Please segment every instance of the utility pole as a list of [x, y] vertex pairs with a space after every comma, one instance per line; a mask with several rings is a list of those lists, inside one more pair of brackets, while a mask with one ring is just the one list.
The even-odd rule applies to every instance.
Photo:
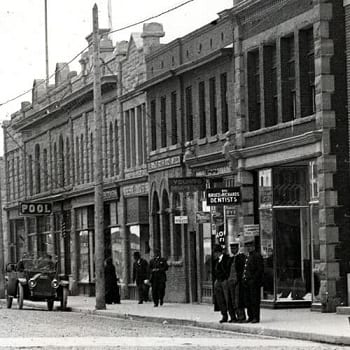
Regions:
[[5, 279], [4, 272], [5, 274], [4, 267], [4, 239], [3, 232], [4, 234], [3, 228], [3, 224], [2, 217], [3, 213], [2, 202], [2, 193], [1, 178], [0, 180], [0, 298], [4, 298], [5, 296]]
[[48, 30], [47, 11], [47, 0], [45, 0], [45, 52], [46, 70], [46, 85], [45, 83], [46, 89], [46, 93], [48, 97], [49, 95], [49, 67], [48, 48]]
[[101, 81], [100, 58], [100, 40], [98, 18], [98, 9], [96, 3], [93, 8], [93, 68], [94, 74], [93, 93], [94, 99], [93, 103], [94, 107], [95, 133], [95, 166], [94, 170], [95, 176], [95, 257], [95, 274], [96, 278], [95, 282], [96, 296], [96, 309], [98, 310], [106, 308], [105, 299], [105, 287], [104, 264], [104, 234], [103, 191], [103, 176], [102, 153], [102, 131], [101, 108]]

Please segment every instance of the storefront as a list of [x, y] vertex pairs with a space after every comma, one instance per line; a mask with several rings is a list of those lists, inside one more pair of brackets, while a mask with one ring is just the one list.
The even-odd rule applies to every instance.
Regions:
[[319, 248], [318, 227], [319, 219], [317, 170], [315, 161], [304, 161], [294, 164], [259, 170], [258, 175], [260, 238], [261, 252], [264, 258], [265, 268], [263, 290], [263, 302], [266, 306], [277, 307], [303, 307], [319, 302], [320, 283], [318, 274], [320, 249]]

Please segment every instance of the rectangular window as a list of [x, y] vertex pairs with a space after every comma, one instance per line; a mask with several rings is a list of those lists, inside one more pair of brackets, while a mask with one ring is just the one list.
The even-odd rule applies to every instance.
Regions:
[[161, 147], [166, 147], [167, 145], [167, 139], [166, 114], [166, 98], [167, 97], [163, 96], [161, 98], [161, 107], [160, 105], [161, 111], [160, 110], [161, 120]]
[[200, 133], [199, 137], [202, 138], [206, 137], [206, 119], [205, 100], [205, 84], [202, 80], [202, 82], [199, 82], [198, 90], [199, 96], [199, 123]]
[[191, 87], [187, 87], [185, 91], [186, 107], [186, 126], [187, 136], [186, 140], [189, 141], [193, 140], [193, 114], [192, 95], [192, 87], [190, 86]]
[[228, 112], [227, 93], [227, 73], [222, 73], [220, 77], [221, 97], [221, 108], [222, 128], [222, 133], [223, 133], [227, 132], [229, 128], [228, 123]]
[[277, 64], [276, 49], [276, 45], [272, 45], [270, 46], [266, 46], [263, 48], [264, 56], [264, 90], [265, 112], [265, 127], [268, 127], [277, 124], [278, 118], [278, 108], [277, 85]]
[[29, 195], [32, 196], [33, 194], [33, 160], [31, 155], [29, 155], [28, 160], [28, 173], [29, 191]]
[[22, 197], [21, 196], [21, 192], [20, 183], [21, 185], [20, 178], [20, 157], [17, 156], [16, 166], [17, 168], [17, 190], [18, 198]]
[[135, 119], [135, 110], [133, 107], [130, 111], [129, 117], [130, 119], [130, 134], [129, 138], [131, 155], [131, 167], [134, 168], [136, 164], [136, 144], [135, 140], [136, 136]]
[[315, 99], [315, 68], [314, 47], [314, 43], [313, 28], [308, 29], [300, 31], [299, 36], [300, 60], [299, 64], [300, 68], [300, 79], [301, 101], [301, 117], [311, 115], [316, 112]]
[[261, 111], [260, 88], [260, 71], [259, 52], [260, 51], [256, 50], [248, 53], [248, 107], [249, 123], [248, 125], [249, 131], [260, 129], [261, 125]]
[[171, 128], [172, 132], [171, 136], [172, 142], [173, 145], [177, 143], [178, 142], [177, 135], [177, 94], [175, 90], [171, 95]]
[[130, 168], [130, 156], [131, 158], [130, 149], [130, 113], [131, 112], [127, 111], [124, 113], [125, 125], [125, 154], [126, 168]]
[[144, 134], [143, 123], [142, 109], [142, 105], [139, 105], [137, 108], [137, 157], [138, 161], [137, 164], [140, 165], [144, 163], [143, 152], [143, 140], [145, 136]]
[[282, 73], [282, 100], [283, 110], [282, 121], [285, 122], [293, 120], [296, 118], [297, 111], [296, 110], [296, 86], [295, 53], [295, 49], [294, 36], [282, 39], [281, 46]]
[[215, 78], [211, 78], [210, 80], [209, 78], [209, 93], [210, 113], [210, 132], [211, 136], [216, 135], [217, 133], [217, 116], [216, 97], [216, 80]]
[[157, 137], [156, 130], [157, 130], [156, 125], [156, 101], [154, 100], [152, 100], [150, 104], [151, 120], [151, 150], [156, 150], [157, 146], [156, 139], [157, 141]]

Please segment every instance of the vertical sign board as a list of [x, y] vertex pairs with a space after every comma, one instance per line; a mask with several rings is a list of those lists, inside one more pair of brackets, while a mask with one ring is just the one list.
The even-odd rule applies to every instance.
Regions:
[[206, 187], [206, 179], [202, 177], [184, 177], [180, 178], [169, 178], [168, 180], [169, 188], [171, 192], [189, 192], [204, 191]]

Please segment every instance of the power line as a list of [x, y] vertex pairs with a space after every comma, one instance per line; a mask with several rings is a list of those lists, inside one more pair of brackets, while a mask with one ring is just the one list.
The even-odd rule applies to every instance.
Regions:
[[[148, 21], [159, 17], [163, 15], [171, 12], [177, 10], [177, 9], [186, 5], [191, 2], [196, 1], [194, 0], [188, 0], [186, 1], [173, 7], [158, 14], [144, 19], [126, 26], [117, 29], [110, 32], [108, 33], [110, 34], [124, 30], [130, 28]], [[39, 86], [47, 83], [49, 79], [50, 79], [55, 76], [56, 73], [61, 71], [65, 68], [71, 63], [78, 57], [84, 53], [92, 44], [90, 44], [73, 57], [70, 61], [62, 65], [62, 67], [56, 71], [47, 79], [42, 80], [38, 85]], [[33, 89], [29, 89], [14, 97], [7, 100], [3, 102], [0, 102], [0, 107], [1, 107], [9, 103], [14, 101], [23, 96], [31, 92], [32, 90]]]

